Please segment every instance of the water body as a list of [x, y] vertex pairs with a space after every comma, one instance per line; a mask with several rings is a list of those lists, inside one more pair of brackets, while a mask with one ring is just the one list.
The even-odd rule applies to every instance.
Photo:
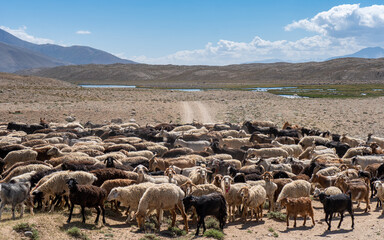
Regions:
[[85, 88], [136, 88], [136, 86], [134, 85], [77, 85]]
[[[264, 87], [260, 87], [256, 88], [240, 88], [237, 90], [246, 90], [258, 92], [266, 92], [270, 90], [278, 90], [291, 89], [295, 89], [298, 87], [268, 87], [262, 88]], [[134, 85], [92, 85], [84, 84], [82, 85], [78, 85], [85, 88], [138, 88]], [[197, 92], [207, 90], [221, 90], [219, 89], [204, 89], [194, 88], [196, 89], [190, 88], [183, 88], [181, 89], [165, 89], [168, 90], [174, 91], [193, 92]], [[301, 97], [297, 95], [278, 95], [287, 98], [308, 98], [306, 97]], [[141, 88], [144, 89], [152, 89], [150, 88]]]

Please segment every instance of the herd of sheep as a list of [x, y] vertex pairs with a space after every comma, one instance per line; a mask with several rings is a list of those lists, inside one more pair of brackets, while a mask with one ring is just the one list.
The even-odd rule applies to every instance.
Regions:
[[14, 219], [16, 207], [20, 206], [21, 218], [26, 204], [32, 216], [36, 207], [42, 211], [54, 211], [55, 207], [69, 206], [69, 214], [67, 222], [71, 221], [74, 205], [81, 206], [82, 221], [85, 222], [85, 208], [95, 208], [97, 212], [96, 225], [101, 214], [105, 225], [105, 203], [110, 202], [112, 208], [119, 212], [124, 207], [127, 217], [126, 222], [135, 221], [140, 228], [144, 228], [149, 216], [155, 211], [158, 230], [163, 220], [163, 210], [169, 210], [172, 218], [171, 226], [175, 225], [177, 212], [182, 214], [186, 232], [188, 228], [187, 212], [191, 209], [193, 213], [193, 224], [197, 223], [197, 235], [201, 226], [205, 229], [204, 217], [211, 214], [219, 220], [221, 230], [227, 221], [235, 221], [239, 216], [246, 221], [255, 217], [256, 221], [262, 220], [264, 206], [270, 211], [279, 211], [286, 207], [288, 227], [290, 215], [294, 217], [294, 227], [296, 227], [296, 216], [304, 216], [304, 226], [308, 215], [315, 226], [312, 196], [319, 198], [324, 207], [325, 219], [330, 230], [333, 213], [341, 213], [339, 228], [346, 210], [350, 213], [354, 227], [353, 202], [364, 202], [366, 211], [370, 211], [370, 200], [376, 196], [378, 208], [384, 198], [384, 139], [369, 134], [367, 140], [301, 127], [287, 123], [280, 129], [272, 121], [248, 121], [241, 124], [224, 123], [216, 124], [203, 124], [196, 122], [184, 125], [168, 123], [140, 126], [134, 122], [103, 125], [88, 122], [84, 124], [70, 122], [65, 124], [51, 123], [41, 119], [40, 124], [6, 123], [0, 124], [0, 218], [5, 205], [11, 205]]

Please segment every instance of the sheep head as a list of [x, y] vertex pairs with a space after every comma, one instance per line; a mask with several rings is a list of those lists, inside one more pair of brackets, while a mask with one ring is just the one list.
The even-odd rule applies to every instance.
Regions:
[[118, 195], [118, 190], [115, 188], [113, 188], [109, 194], [107, 198], [107, 201], [111, 201], [117, 199]]
[[249, 198], [249, 188], [246, 186], [245, 186], [241, 188], [238, 193], [241, 196], [243, 204], [247, 203], [247, 202]]
[[77, 179], [71, 178], [66, 181], [66, 182], [68, 186], [69, 190], [70, 189], [76, 188], [76, 187], [78, 183], [76, 180]]
[[231, 183], [233, 183], [233, 178], [227, 175], [225, 175], [222, 180], [224, 187], [225, 193], [228, 193], [229, 189], [230, 191]]

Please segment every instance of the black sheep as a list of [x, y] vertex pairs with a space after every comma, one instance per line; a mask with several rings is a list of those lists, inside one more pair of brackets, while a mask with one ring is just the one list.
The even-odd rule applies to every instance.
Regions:
[[67, 182], [69, 190], [69, 197], [71, 204], [70, 209], [70, 213], [68, 218], [67, 223], [70, 223], [74, 206], [76, 204], [81, 206], [82, 222], [85, 223], [85, 207], [94, 207], [97, 212], [97, 216], [95, 222], [96, 225], [99, 219], [100, 211], [101, 207], [102, 215], [103, 219], [102, 220], [104, 224], [106, 224], [105, 219], [105, 214], [104, 203], [107, 197], [107, 192], [103, 189], [95, 186], [89, 185], [79, 185], [75, 179], [71, 178]]
[[201, 224], [203, 225], [203, 234], [206, 230], [204, 218], [209, 215], [215, 216], [219, 221], [219, 225], [222, 230], [225, 224], [227, 215], [227, 210], [225, 198], [222, 194], [214, 193], [210, 193], [212, 194], [205, 195], [198, 197], [190, 195], [184, 198], [183, 201], [186, 213], [190, 209], [191, 205], [195, 207], [198, 217], [197, 230], [195, 234], [197, 237]]
[[[350, 195], [344, 194], [339, 194], [330, 196], [325, 194], [326, 193], [320, 193], [319, 198], [323, 206], [325, 214], [325, 220], [328, 225], [328, 230], [331, 230], [331, 223], [333, 214], [337, 212], [341, 214], [339, 225], [338, 223], [338, 228], [340, 228], [341, 223], [343, 220], [345, 211], [348, 211], [351, 216], [352, 220], [352, 225], [351, 227], [353, 230], [354, 226], [354, 217], [352, 207], [351, 192]], [[329, 223], [328, 220], [328, 216], [329, 218]]]

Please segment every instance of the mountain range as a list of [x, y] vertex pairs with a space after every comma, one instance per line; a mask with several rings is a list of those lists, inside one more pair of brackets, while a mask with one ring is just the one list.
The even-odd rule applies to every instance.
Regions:
[[20, 39], [5, 31], [0, 28], [0, 72], [15, 72], [21, 70], [36, 68], [46, 68], [58, 66], [69, 65], [94, 64], [112, 64], [116, 63], [133, 64], [137, 62], [119, 58], [107, 52], [86, 46], [75, 46], [65, 47], [53, 44], [35, 44]]
[[384, 58], [384, 49], [380, 47], [368, 47], [363, 49], [362, 49], [359, 51], [352, 54], [341, 56], [329, 58], [328, 60], [336, 59], [341, 58], [373, 58], [371, 59], [380, 58]]

